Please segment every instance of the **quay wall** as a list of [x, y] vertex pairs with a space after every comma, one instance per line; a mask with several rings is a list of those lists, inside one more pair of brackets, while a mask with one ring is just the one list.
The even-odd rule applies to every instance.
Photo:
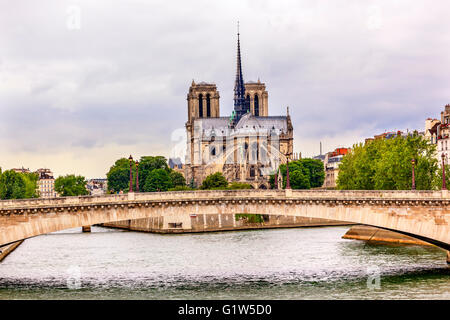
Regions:
[[403, 244], [424, 245], [429, 246], [433, 244], [431, 244], [412, 237], [391, 231], [386, 230], [374, 227], [362, 225], [355, 225], [350, 228], [342, 238], [347, 239], [368, 241], [369, 242], [394, 243], [399, 244]]
[[19, 246], [25, 240], [21, 240], [11, 244], [3, 246], [0, 247], [0, 262], [3, 260]]

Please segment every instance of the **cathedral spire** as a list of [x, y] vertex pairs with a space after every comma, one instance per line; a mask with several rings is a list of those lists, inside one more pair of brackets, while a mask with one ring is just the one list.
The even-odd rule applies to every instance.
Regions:
[[241, 117], [243, 115], [249, 111], [249, 106], [245, 98], [245, 89], [242, 71], [241, 59], [240, 44], [239, 21], [238, 23], [238, 30], [237, 37], [238, 35], [237, 44], [237, 66], [235, 83], [234, 90], [234, 108], [235, 114], [234, 123], [237, 123]]

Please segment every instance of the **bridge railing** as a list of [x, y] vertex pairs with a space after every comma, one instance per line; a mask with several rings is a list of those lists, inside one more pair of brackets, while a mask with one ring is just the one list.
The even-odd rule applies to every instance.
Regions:
[[317, 198], [370, 198], [393, 199], [438, 199], [446, 197], [446, 192], [429, 190], [356, 190], [327, 190], [291, 190], [294, 197], [308, 197], [313, 196]]

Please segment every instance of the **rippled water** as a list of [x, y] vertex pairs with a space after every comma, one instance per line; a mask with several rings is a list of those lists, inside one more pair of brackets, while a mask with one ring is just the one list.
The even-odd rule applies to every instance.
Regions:
[[[0, 264], [0, 299], [450, 299], [450, 269], [447, 265], [445, 252], [435, 247], [370, 245], [360, 241], [340, 239], [348, 227], [305, 228], [176, 235], [162, 235], [93, 227], [91, 233], [81, 233], [80, 228], [41, 236], [27, 240]], [[377, 273], [380, 280], [377, 288]]]

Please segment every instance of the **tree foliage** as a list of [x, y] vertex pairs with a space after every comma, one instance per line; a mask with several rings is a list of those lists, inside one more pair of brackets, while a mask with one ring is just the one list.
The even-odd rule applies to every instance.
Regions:
[[[442, 174], [442, 167], [441, 167], [439, 168], [438, 169], [438, 173], [437, 173], [433, 182], [433, 189], [435, 189], [437, 190], [442, 188], [442, 181], [443, 183]], [[445, 165], [445, 177], [447, 189], [450, 189], [450, 165]]]
[[36, 173], [18, 173], [13, 170], [10, 170], [3, 172], [0, 171], [0, 199], [13, 199], [34, 198], [38, 196], [37, 191], [37, 182], [38, 178]]
[[87, 182], [84, 176], [77, 176], [72, 174], [68, 175], [58, 177], [55, 181], [55, 191], [61, 196], [77, 196], [90, 194], [86, 188], [86, 184]]
[[171, 180], [172, 188], [179, 187], [184, 187], [186, 186], [186, 182], [184, 177], [181, 173], [174, 170], [171, 170], [169, 175]]
[[25, 198], [37, 198], [39, 195], [37, 189], [37, 184], [39, 177], [37, 173], [20, 173], [24, 179], [25, 183]]
[[251, 185], [247, 183], [233, 182], [229, 184], [227, 188], [229, 190], [247, 189], [253, 189], [252, 185]]
[[[107, 177], [107, 181], [108, 189], [112, 191], [117, 192], [121, 191], [128, 192], [129, 188], [129, 182], [130, 166], [128, 158], [122, 158], [117, 160], [106, 175]], [[131, 169], [135, 170], [135, 165], [133, 164]]]
[[189, 191], [196, 190], [188, 186], [176, 186], [167, 190], [170, 191]]
[[[139, 162], [139, 180], [142, 191], [151, 191], [149, 190], [142, 189], [143, 184], [145, 187], [145, 183], [149, 174], [156, 169], [164, 169], [168, 174], [172, 170], [168, 167], [166, 158], [162, 156], [142, 156]], [[133, 173], [134, 179], [136, 176], [135, 167], [133, 169]], [[128, 179], [129, 182], [129, 176]], [[134, 183], [135, 186], [135, 180]], [[142, 181], [142, 185], [141, 184]]]
[[[290, 171], [290, 185], [292, 189], [310, 189], [311, 187], [310, 181], [308, 175], [303, 172], [303, 170], [296, 170], [291, 173]], [[286, 185], [286, 181], [287, 179], [285, 177], [284, 181], [284, 188]]]
[[[117, 192], [121, 191], [127, 192], [129, 191], [130, 171], [130, 163], [128, 158], [122, 158], [117, 160], [107, 173], [108, 189], [111, 191]], [[140, 191], [154, 191], [152, 186], [151, 190], [147, 189], [146, 184], [148, 177], [153, 170], [158, 169], [165, 170], [168, 174], [172, 171], [167, 164], [166, 158], [162, 156], [142, 156], [139, 161], [139, 183]], [[136, 165], [134, 161], [131, 164], [133, 190], [136, 190]], [[181, 179], [177, 174], [173, 174], [177, 186], [182, 185]], [[161, 189], [162, 185], [155, 189]], [[173, 187], [171, 183], [169, 187]]]
[[[322, 187], [325, 177], [324, 165], [323, 164], [321, 160], [308, 158], [304, 158], [297, 161], [302, 166], [308, 171], [306, 171], [308, 178], [310, 187], [315, 188]], [[301, 171], [305, 172], [304, 170]]]
[[[315, 159], [305, 158], [290, 162], [289, 163], [289, 167], [290, 185], [292, 189], [307, 189], [321, 187], [323, 183], [325, 176], [324, 168], [321, 160]], [[283, 188], [287, 187], [286, 186], [287, 176], [286, 164], [282, 164], [279, 168], [282, 175], [283, 181]], [[274, 175], [271, 175], [269, 182], [272, 188], [276, 187], [275, 186], [275, 182]]]
[[22, 176], [18, 173], [12, 170], [8, 170], [3, 173], [0, 178], [0, 199], [18, 199], [25, 198], [26, 187], [25, 182]]
[[370, 142], [364, 145], [360, 144], [354, 145], [352, 149], [348, 154], [344, 156], [340, 165], [337, 181], [337, 185], [338, 189], [356, 190], [360, 189], [369, 190], [404, 190], [411, 189], [412, 181], [412, 159], [415, 159], [415, 173], [416, 189], [423, 190], [429, 190], [435, 188], [436, 177], [438, 173], [437, 159], [435, 157], [435, 145], [430, 144], [420, 136], [416, 134], [405, 138], [400, 136], [390, 139], [378, 139]]
[[204, 190], [211, 189], [224, 189], [228, 187], [228, 182], [221, 172], [217, 172], [215, 173], [207, 176], [203, 181], [201, 187], [200, 185], [200, 189]]
[[143, 191], [149, 192], [153, 192], [168, 191], [168, 189], [173, 187], [172, 184], [169, 173], [164, 169], [154, 169], [147, 175], [144, 186], [143, 187]]

